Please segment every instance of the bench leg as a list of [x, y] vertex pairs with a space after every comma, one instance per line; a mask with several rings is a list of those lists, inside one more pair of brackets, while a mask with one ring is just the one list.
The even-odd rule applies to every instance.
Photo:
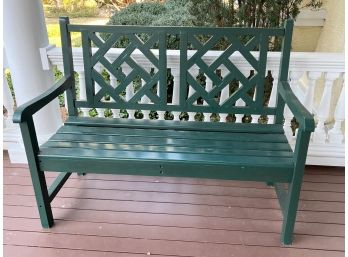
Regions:
[[87, 173], [79, 172], [76, 174], [79, 176], [85, 176], [86, 174]]
[[39, 152], [39, 148], [36, 135], [33, 119], [31, 117], [25, 122], [20, 123], [20, 127], [23, 138], [23, 142], [25, 147], [30, 172], [35, 194], [37, 204], [39, 211], [40, 218], [42, 227], [47, 228], [53, 226], [54, 222], [46, 181], [44, 172], [40, 170], [39, 166], [39, 162], [37, 158], [37, 153]]
[[293, 238], [293, 234], [296, 218], [301, 188], [302, 181], [302, 177], [301, 175], [301, 180], [293, 179], [293, 181], [289, 184], [288, 193], [287, 193], [285, 198], [285, 202], [282, 209], [283, 209], [283, 219], [284, 217], [282, 228], [281, 242], [286, 245], [292, 244]]
[[41, 223], [43, 228], [48, 228], [53, 226], [54, 222], [48, 191], [45, 176], [43, 171], [35, 170], [30, 169], [30, 171], [34, 189], [37, 205], [38, 206]]
[[296, 161], [295, 163], [293, 175], [291, 182], [289, 183], [288, 192], [285, 197], [284, 205], [282, 206], [284, 219], [283, 223], [281, 239], [285, 245], [292, 243], [293, 238], [293, 234], [298, 206], [303, 177], [305, 166], [305, 164], [310, 137], [310, 132], [307, 132], [299, 130], [297, 137], [297, 141], [295, 146], [294, 155]]

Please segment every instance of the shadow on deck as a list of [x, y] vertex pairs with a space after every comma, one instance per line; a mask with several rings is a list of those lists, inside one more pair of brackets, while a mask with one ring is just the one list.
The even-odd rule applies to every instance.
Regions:
[[[56, 225], [48, 231], [41, 228], [27, 165], [10, 164], [7, 153], [4, 154], [4, 257], [29, 257], [51, 256], [77, 257], [84, 256], [102, 257], [119, 256], [123, 257], [152, 256], [175, 256], [220, 257], [229, 256], [244, 257], [248, 256], [259, 257], [333, 257], [344, 256], [344, 168], [320, 167], [307, 167], [301, 196], [293, 246], [285, 247], [280, 244], [281, 214], [274, 190], [263, 183], [174, 178], [107, 175], [99, 175], [89, 174], [85, 177], [71, 176], [61, 191], [52, 203]], [[48, 182], [52, 181], [56, 174], [48, 173]]]

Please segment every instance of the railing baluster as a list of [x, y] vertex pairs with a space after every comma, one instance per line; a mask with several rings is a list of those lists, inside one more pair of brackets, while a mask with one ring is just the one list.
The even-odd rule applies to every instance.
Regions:
[[[235, 114], [236, 119], [235, 122], [238, 123], [242, 123], [242, 120], [244, 116], [244, 114]], [[235, 106], [241, 106], [239, 107], [245, 106], [245, 102], [241, 99], [238, 99], [235, 104]], [[242, 73], [247, 79], [250, 75], [250, 70], [241, 70]], [[239, 83], [239, 88], [241, 88], [241, 82], [237, 82]]]
[[[273, 79], [271, 92], [269, 101], [268, 106], [269, 107], [275, 107], [276, 103], [277, 94], [278, 84], [278, 69], [276, 70], [271, 70], [271, 72]], [[274, 124], [274, 115], [269, 115], [268, 118], [268, 124]]]
[[[158, 118], [158, 120], [165, 120], [165, 111], [161, 111], [157, 110]], [[157, 95], [160, 97], [159, 83], [157, 86]], [[166, 100], [165, 100], [167, 103], [167, 92], [166, 95]]]
[[[105, 117], [104, 112], [105, 110], [102, 108], [96, 108], [98, 115], [96, 116], [101, 117], [103, 117], [101, 118]], [[95, 83], [95, 90], [96, 94], [101, 88], [100, 86], [96, 81]], [[95, 67], [95, 69], [99, 74], [102, 70], [102, 67], [98, 65], [98, 66]], [[101, 100], [103, 101], [104, 97], [103, 96]]]
[[325, 143], [327, 136], [325, 128], [325, 123], [329, 115], [330, 108], [332, 96], [332, 91], [334, 80], [338, 78], [339, 74], [340, 73], [324, 73], [325, 82], [324, 84], [324, 88], [319, 106], [317, 111], [316, 114], [318, 121], [316, 128], [313, 135], [313, 142], [320, 143]]
[[[285, 133], [289, 140], [293, 138], [293, 133], [292, 126], [291, 122], [294, 116], [290, 110], [287, 105], [285, 105], [284, 110], [284, 124], [283, 126]], [[290, 81], [290, 85], [294, 93], [297, 94], [294, 92], [298, 92], [299, 91], [294, 89], [299, 86], [299, 80], [301, 77], [303, 73], [301, 72], [294, 72], [290, 71], [289, 75]]]
[[341, 91], [336, 107], [335, 111], [334, 116], [335, 121], [334, 126], [328, 133], [328, 139], [329, 143], [338, 144], [342, 144], [344, 139], [344, 134], [342, 130], [342, 123], [344, 122], [345, 118], [345, 83], [343, 82], [342, 90]]
[[[180, 74], [178, 69], [176, 68], [171, 68], [171, 73], [173, 76], [173, 87], [172, 104], [175, 105], [179, 105], [180, 93]], [[180, 112], [172, 112], [175, 121], [179, 121], [180, 119]]]
[[[133, 82], [131, 82], [126, 88], [126, 93], [125, 100], [128, 101], [134, 96], [134, 89]], [[127, 76], [130, 74], [131, 70], [132, 69], [128, 66], [123, 65], [122, 68], [123, 73]], [[129, 119], [134, 119], [135, 110], [128, 110], [127, 108], [128, 118]]]
[[[259, 115], [255, 114], [251, 114], [251, 123], [258, 123]], [[257, 88], [255, 87], [253, 98], [253, 101], [257, 100], [256, 99], [257, 92]]]
[[[79, 99], [82, 100], [87, 100], [86, 93], [85, 75], [84, 71], [82, 70], [80, 71], [78, 71], [79, 79]], [[89, 117], [89, 112], [88, 108], [81, 108], [81, 109], [83, 116], [88, 117]]]
[[[150, 99], [145, 95], [141, 97], [141, 103], [146, 104], [150, 103]], [[150, 111], [148, 110], [142, 110], [143, 115], [143, 119], [150, 119], [150, 115], [149, 117]], [[146, 82], [142, 79], [141, 80], [141, 85], [144, 86]]]
[[[220, 104], [221, 104], [226, 100], [229, 98], [229, 84], [223, 88], [221, 92], [220, 99]], [[228, 115], [228, 113], [221, 113], [219, 114], [220, 118], [220, 122], [226, 122], [226, 119]], [[221, 69], [221, 76], [224, 78], [227, 72], [227, 70], [223, 69]]]
[[304, 101], [304, 105], [307, 109], [309, 112], [313, 112], [314, 102], [314, 94], [317, 80], [318, 80], [322, 73], [320, 72], [307, 72], [307, 74], [309, 81], [307, 90], [305, 94]]
[[[207, 75], [206, 78], [206, 84], [205, 89], [207, 92], [211, 91], [211, 90], [213, 86], [212, 81]], [[204, 117], [204, 122], [210, 122], [210, 120], [212, 113], [203, 113]], [[208, 105], [206, 101], [205, 102], [204, 100], [203, 105]]]
[[[114, 77], [109, 71], [110, 79], [110, 85], [114, 88], [118, 87], [117, 86], [117, 81], [116, 77]], [[119, 118], [120, 110], [121, 109], [112, 109], [113, 117], [114, 118]], [[111, 97], [110, 102], [114, 102], [116, 101], [112, 98]]]
[[[199, 74], [199, 69], [195, 69], [191, 68], [189, 71], [190, 74], [194, 74], [193, 77], [193, 78], [197, 79], [196, 78]], [[190, 121], [195, 121], [195, 117], [196, 113], [194, 112], [188, 112], [189, 119], [187, 120]], [[194, 95], [194, 91], [192, 87], [190, 85], [188, 93], [188, 99], [193, 93]]]

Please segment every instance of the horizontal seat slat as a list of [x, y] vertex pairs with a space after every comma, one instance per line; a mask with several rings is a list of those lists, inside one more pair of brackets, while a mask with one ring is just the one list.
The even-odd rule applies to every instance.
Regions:
[[242, 140], [238, 141], [233, 141], [227, 142], [223, 141], [199, 139], [188, 139], [166, 138], [133, 137], [119, 136], [90, 135], [76, 134], [57, 134], [51, 137], [50, 141], [55, 141], [62, 142], [60, 141], [71, 142], [97, 142], [101, 143], [124, 144], [131, 144], [152, 145], [156, 145], [185, 146], [189, 147], [195, 145], [202, 147], [226, 148], [241, 149], [256, 149], [279, 150], [292, 151], [288, 143], [280, 142], [246, 142]]
[[235, 132], [237, 133], [221, 132], [207, 132], [185, 131], [172, 130], [140, 129], [134, 129], [130, 130], [126, 128], [111, 128], [95, 127], [91, 127], [73, 126], [67, 125], [60, 128], [57, 132], [57, 134], [79, 134], [115, 136], [123, 136], [132, 137], [136, 136], [145, 137], [166, 138], [197, 139], [212, 140], [235, 141], [245, 141], [276, 142], [288, 142], [284, 134], [278, 134], [250, 133], [252, 132], [247, 133]]
[[154, 145], [125, 144], [117, 144], [90, 142], [90, 143], [64, 142], [50, 141], [43, 146], [46, 148], [79, 148], [83, 149], [104, 150], [136, 151], [147, 152], [147, 151], [162, 152], [189, 153], [202, 153], [209, 154], [232, 155], [237, 156], [241, 155], [250, 156], [259, 156], [282, 157], [287, 157], [291, 158], [293, 155], [293, 153], [289, 151], [279, 151], [265, 150], [243, 149], [235, 149], [227, 148], [223, 149], [215, 148], [202, 148], [198, 146], [196, 147], [193, 145], [189, 147], [183, 146], [176, 146]]
[[152, 129], [188, 131], [201, 131], [224, 132], [235, 132], [267, 134], [284, 134], [283, 126], [279, 124], [261, 124], [239, 123], [198, 122], [194, 121], [187, 122], [167, 120], [159, 120], [121, 119], [112, 119], [92, 117], [69, 117], [64, 124], [69, 125], [73, 125], [91, 127], [109, 127], [133, 129]]
[[161, 152], [156, 152], [146, 151], [148, 152], [132, 151], [106, 150], [100, 150], [73, 148], [65, 149], [67, 148], [41, 148], [39, 155], [40, 157], [49, 156], [59, 156], [69, 158], [81, 157], [99, 159], [125, 160], [134, 161], [141, 160], [145, 162], [147, 161], [166, 162], [198, 163], [203, 165], [207, 163], [212, 164], [235, 165], [254, 165], [273, 166], [284, 165], [290, 167], [294, 164], [292, 158], [280, 157], [270, 157], [248, 156], [231, 156], [211, 154], [187, 153], [181, 153], [169, 152], [165, 153]]
[[40, 147], [39, 159], [41, 169], [51, 171], [70, 171], [73, 166], [75, 172], [87, 172], [158, 176], [160, 173], [169, 176], [200, 177], [205, 178], [287, 182], [291, 179], [294, 163], [292, 150], [289, 145], [285, 136], [281, 125], [218, 123], [187, 122], [148, 120], [138, 120], [70, 117], [67, 123], [47, 142]]
[[222, 156], [215, 154], [164, 153], [154, 152], [121, 151], [111, 150], [96, 150], [76, 148], [64, 149], [66, 148], [42, 148], [38, 156], [41, 170], [50, 171], [63, 171], [86, 172], [152, 176], [190, 177], [220, 179], [231, 179], [257, 181], [288, 182], [291, 180], [293, 169], [293, 158], [275, 157], [229, 156]]

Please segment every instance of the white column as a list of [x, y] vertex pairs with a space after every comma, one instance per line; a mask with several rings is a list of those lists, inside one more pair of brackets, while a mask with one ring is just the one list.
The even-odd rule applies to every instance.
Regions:
[[[51, 70], [43, 70], [42, 67], [39, 48], [47, 47], [48, 43], [47, 31], [46, 29], [42, 4], [40, 0], [25, 1], [19, 0], [4, 0], [3, 18], [4, 42], [9, 66], [13, 82], [17, 105], [20, 105], [34, 98], [52, 86], [54, 82], [53, 75]], [[62, 123], [58, 101], [59, 100], [55, 100], [34, 116], [34, 119], [39, 142], [43, 141], [56, 131]], [[22, 154], [22, 162], [27, 160]], [[9, 148], [10, 157], [12, 161], [17, 161], [11, 158], [11, 152]], [[24, 149], [20, 150], [24, 153]]]

